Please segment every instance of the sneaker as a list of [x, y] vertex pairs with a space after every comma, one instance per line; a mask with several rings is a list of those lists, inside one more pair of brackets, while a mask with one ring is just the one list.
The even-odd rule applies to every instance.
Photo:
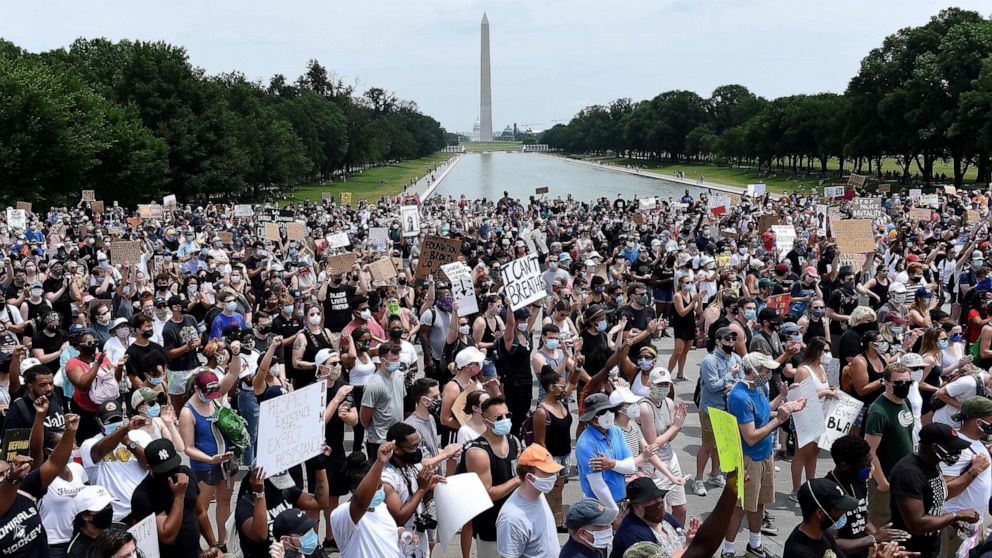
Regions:
[[720, 474], [711, 474], [708, 478], [708, 482], [712, 485], [719, 488], [724, 488], [726, 484], [724, 476]]
[[798, 503], [798, 496], [796, 491], [794, 491], [789, 494], [788, 499], [793, 502]]
[[692, 489], [694, 494], [698, 496], [706, 496], [707, 492], [703, 481], [698, 479], [693, 481]]
[[763, 545], [756, 548], [751, 547], [749, 543], [746, 547], [745, 556], [748, 558], [776, 558], [770, 553], [764, 549]]
[[736, 558], [736, 554], [733, 552], [722, 552], [720, 556], [720, 558]]
[[767, 521], [763, 521], [760, 531], [762, 534], [770, 536], [776, 536], [778, 533], [778, 529], [772, 526], [771, 522]]

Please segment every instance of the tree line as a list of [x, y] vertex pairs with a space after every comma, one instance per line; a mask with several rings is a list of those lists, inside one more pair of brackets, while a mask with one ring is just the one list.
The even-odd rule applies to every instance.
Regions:
[[605, 154], [608, 150], [619, 156], [673, 161], [707, 160], [734, 166], [750, 165], [771, 173], [774, 169], [815, 170], [826, 175], [828, 160], [837, 159], [842, 175], [848, 162], [855, 171], [881, 176], [883, 158], [894, 158], [899, 162], [903, 179], [915, 174], [928, 184], [935, 179], [934, 162], [951, 161], [954, 184], [962, 185], [966, 171], [975, 166], [978, 183], [989, 183], [992, 174], [992, 21], [975, 12], [949, 7], [922, 26], [903, 29], [885, 38], [882, 45], [868, 53], [843, 94], [825, 93], [764, 99], [740, 85], [721, 85], [706, 99], [690, 91], [669, 91], [639, 103], [627, 98], [583, 109], [566, 125], [561, 123], [544, 132], [540, 142], [571, 153]]
[[373, 87], [360, 94], [311, 59], [304, 74], [291, 83], [284, 75], [274, 75], [268, 84], [252, 81], [239, 72], [210, 76], [190, 63], [185, 48], [160, 42], [79, 39], [67, 48], [34, 54], [0, 38], [0, 202], [31, 201], [37, 205], [75, 203], [82, 189], [96, 189], [97, 199], [116, 200], [126, 205], [158, 199], [171, 192], [181, 203], [258, 196], [263, 189], [279, 189], [307, 181], [325, 180], [364, 166], [426, 156], [444, 147], [444, 130], [436, 120], [421, 113], [415, 103], [400, 100], [384, 89]]

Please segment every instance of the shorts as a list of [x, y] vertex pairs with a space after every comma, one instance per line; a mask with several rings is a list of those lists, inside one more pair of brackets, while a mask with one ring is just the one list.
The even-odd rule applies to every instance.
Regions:
[[655, 303], [669, 303], [673, 302], [674, 293], [672, 290], [662, 289], [653, 289], [653, 298]]
[[209, 486], [218, 486], [224, 479], [220, 465], [213, 465], [210, 469], [198, 471], [199, 470], [193, 470], [193, 476], [198, 483], [201, 482]]
[[567, 477], [570, 472], [570, 455], [564, 455], [562, 456], [552, 456], [555, 462], [563, 467], [558, 474], [559, 477]]
[[748, 512], [758, 512], [759, 506], [773, 503], [775, 499], [774, 480], [774, 462], [772, 457], [760, 461], [756, 461], [744, 455], [743, 463], [746, 474], [744, 485], [743, 511]]
[[712, 424], [710, 418], [707, 413], [699, 412], [699, 419], [701, 427], [701, 440], [702, 446], [715, 449], [716, 447], [715, 436]]
[[328, 487], [329, 495], [339, 497], [347, 495], [350, 491], [349, 481], [345, 473], [345, 461], [339, 462], [330, 462], [325, 469], [328, 481]]
[[[672, 506], [685, 505], [687, 501], [684, 485], [679, 485], [672, 483], [669, 479], [659, 472], [657, 472], [654, 481], [656, 485], [659, 489], [668, 491], [665, 498], [666, 504], [670, 509]], [[682, 473], [677, 456], [673, 453], [672, 458], [665, 463], [671, 473], [676, 477], [682, 477]]]
[[882, 492], [878, 490], [877, 483], [873, 476], [868, 481], [868, 490], [867, 494], [868, 500], [868, 519], [875, 525], [885, 525], [889, 523], [892, 517], [890, 505], [890, 494], [887, 492]]
[[188, 380], [194, 372], [194, 370], [182, 370], [180, 371], [168, 370], [167, 375], [167, 393], [170, 395], [184, 395], [186, 392], [186, 385]]

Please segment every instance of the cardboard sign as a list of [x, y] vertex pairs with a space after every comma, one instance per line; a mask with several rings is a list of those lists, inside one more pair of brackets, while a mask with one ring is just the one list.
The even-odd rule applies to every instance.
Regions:
[[350, 245], [350, 241], [347, 233], [343, 232], [340, 232], [328, 235], [324, 238], [327, 240], [329, 248], [342, 248]]
[[979, 212], [976, 210], [966, 210], [966, 221], [969, 223], [978, 222], [981, 218]]
[[274, 242], [278, 242], [281, 240], [281, 236], [280, 229], [278, 224], [273, 222], [263, 222], [264, 230], [264, 234], [265, 238]]
[[547, 194], [549, 193], [549, 187], [539, 187], [535, 189], [535, 193], [538, 195]]
[[14, 457], [19, 455], [26, 456], [30, 456], [30, 440], [31, 428], [10, 428], [4, 432], [2, 444], [2, 451], [0, 451], [0, 456], [4, 460], [8, 462], [12, 461]]
[[86, 202], [91, 202], [95, 201], [95, 190], [81, 190], [81, 201]]
[[733, 415], [715, 408], [709, 408], [708, 413], [713, 429], [722, 471], [727, 472], [738, 471], [737, 476], [738, 494], [739, 498], [743, 503], [744, 493], [744, 480], [745, 474], [739, 427], [736, 419]]
[[342, 205], [351, 204], [352, 202], [352, 193], [350, 192], [342, 192], [340, 196], [340, 200]]
[[391, 258], [386, 257], [369, 264], [368, 269], [371, 275], [373, 281], [387, 281], [397, 276], [397, 273]]
[[536, 254], [530, 254], [503, 265], [500, 270], [501, 279], [504, 286], [504, 291], [510, 302], [510, 309], [514, 311], [518, 309], [543, 299], [547, 294], [547, 286], [542, 276], [541, 267]]
[[891, 190], [891, 184], [881, 184], [877, 187], [877, 191], [880, 193], [889, 193]]
[[314, 384], [262, 402], [259, 411], [256, 466], [264, 469], [268, 476], [273, 476], [318, 455], [322, 452], [325, 438], [323, 414], [326, 406], [326, 380]]
[[234, 206], [234, 217], [251, 217], [254, 215], [254, 211], [252, 205], [248, 204], [238, 204]]
[[379, 252], [385, 252], [390, 244], [388, 233], [389, 229], [385, 227], [369, 227], [368, 241], [370, 246], [375, 250]]
[[441, 266], [442, 270], [447, 277], [451, 285], [452, 296], [454, 300], [458, 302], [459, 306], [458, 312], [459, 316], [468, 316], [472, 314], [478, 313], [479, 309], [472, 279], [472, 271], [468, 266], [461, 262], [455, 262]]
[[326, 264], [330, 274], [333, 275], [341, 275], [352, 271], [357, 260], [357, 254], [349, 251], [348, 253], [340, 254], [328, 257]]
[[839, 220], [831, 222], [832, 229], [839, 251], [843, 253], [866, 253], [874, 251], [875, 247], [875, 242], [871, 222], [867, 220]]
[[857, 273], [863, 270], [867, 258], [866, 254], [860, 254], [840, 253], [838, 260], [838, 266], [842, 267], [846, 265], [849, 266]]
[[764, 195], [766, 192], [767, 186], [763, 183], [757, 183], [753, 184], [747, 184], [747, 195], [750, 197], [756, 197]]
[[132, 227], [136, 227], [140, 226], [142, 219], [141, 217], [128, 217], [126, 220], [127, 224], [131, 226]]
[[163, 198], [163, 206], [167, 208], [175, 208], [177, 205], [177, 199], [174, 194], [170, 194]]
[[863, 187], [867, 180], [867, 176], [855, 174], [850, 174], [848, 180], [848, 185], [853, 186], [859, 187]]
[[921, 205], [928, 206], [935, 209], [940, 209], [940, 200], [938, 194], [927, 194], [919, 197], [919, 202]]
[[774, 214], [768, 215], [763, 215], [759, 217], [758, 223], [759, 233], [763, 233], [769, 230], [773, 225], [777, 225], [779, 222], [779, 216]]
[[302, 241], [305, 239], [305, 224], [301, 222], [291, 222], [286, 224], [287, 232], [287, 237], [289, 240]]
[[835, 199], [844, 197], [844, 187], [840, 186], [841, 187], [824, 187], [824, 198], [831, 198]]
[[233, 233], [226, 231], [219, 231], [217, 234], [222, 243], [226, 245], [229, 245], [233, 243]]
[[633, 215], [632, 219], [633, 223], [639, 225], [644, 223], [645, 222], [645, 218], [643, 213], [639, 212]]
[[150, 514], [127, 530], [135, 539], [136, 547], [145, 558], [159, 558], [160, 554], [157, 530], [156, 514]]
[[908, 194], [910, 198], [920, 198], [922, 195], [922, 190], [920, 189], [910, 189]]
[[817, 236], [824, 239], [827, 235], [828, 209], [828, 206], [824, 204], [817, 204], [815, 212], [817, 231]]
[[797, 236], [794, 225], [774, 225], [770, 228], [775, 235], [775, 245], [780, 259], [785, 259], [786, 254], [793, 248]]
[[932, 213], [930, 209], [926, 208], [914, 208], [916, 207], [910, 209], [909, 215], [909, 219], [917, 221], [928, 221], [931, 219]]
[[805, 399], [806, 403], [803, 409], [792, 413], [793, 424], [797, 437], [798, 447], [802, 447], [812, 442], [818, 441], [825, 430], [823, 410], [818, 395], [817, 387], [812, 378], [808, 378], [797, 385], [793, 386], [788, 390], [787, 398], [790, 402]]
[[161, 219], [164, 215], [164, 210], [163, 206], [156, 204], [138, 204], [139, 215], [144, 219]]
[[420, 235], [420, 219], [418, 206], [414, 205], [405, 205], [400, 207], [400, 219], [402, 232], [404, 237], [415, 236]]
[[112, 242], [110, 246], [111, 256], [111, 262], [115, 265], [128, 265], [140, 263], [143, 253], [142, 241], [120, 241]]
[[25, 229], [27, 225], [27, 212], [23, 209], [16, 209], [8, 208], [6, 211], [6, 219], [9, 227], [15, 229]]
[[434, 236], [426, 236], [423, 241], [419, 258], [419, 264], [417, 268], [415, 278], [419, 280], [427, 277], [428, 275], [433, 274], [444, 264], [454, 262], [460, 254], [461, 246], [461, 241], [454, 239], [450, 239]]
[[852, 200], [851, 206], [853, 219], [864, 219], [875, 220], [882, 216], [881, 197], [863, 197]]
[[955, 195], [957, 194], [956, 187], [952, 185], [944, 185], [943, 188], [945, 194], [950, 195]]
[[94, 214], [103, 214], [105, 211], [105, 204], [103, 200], [99, 200], [91, 203], [91, 209]]
[[767, 299], [766, 307], [775, 308], [780, 316], [784, 316], [788, 314], [791, 301], [791, 294], [782, 294], [771, 296]]
[[825, 431], [818, 440], [818, 446], [822, 449], [829, 451], [835, 440], [848, 434], [852, 426], [860, 413], [863, 403], [837, 389], [835, 399], [825, 399], [823, 407], [823, 411]]
[[333, 195], [331, 192], [327, 191], [322, 191], [321, 194], [321, 201], [332, 201], [333, 199]]
[[23, 210], [29, 213], [32, 212], [32, 203], [28, 202], [18, 201], [16, 204], [16, 209]]

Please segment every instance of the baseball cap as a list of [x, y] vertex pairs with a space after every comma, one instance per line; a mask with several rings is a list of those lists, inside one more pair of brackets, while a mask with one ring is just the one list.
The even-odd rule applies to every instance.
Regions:
[[120, 402], [114, 400], [104, 402], [104, 403], [99, 406], [98, 411], [99, 418], [103, 423], [123, 421], [124, 417], [124, 411]]
[[858, 501], [844, 492], [842, 488], [830, 479], [821, 478], [809, 480], [800, 487], [797, 495], [799, 503], [805, 517], [817, 508], [828, 514], [835, 508], [845, 512], [855, 510], [858, 505]]
[[23, 358], [20, 364], [20, 368], [22, 371], [26, 371], [34, 367], [42, 365], [39, 359], [32, 357]]
[[789, 335], [799, 333], [801, 330], [797, 324], [793, 322], [783, 322], [779, 330], [780, 333]]
[[597, 413], [604, 409], [611, 409], [617, 406], [612, 404], [611, 403], [609, 397], [602, 393], [595, 393], [585, 397], [584, 404], [585, 412], [579, 417], [581, 421], [586, 422], [591, 420], [595, 417]]
[[670, 371], [663, 367], [656, 367], [649, 373], [649, 383], [655, 385], [665, 383], [672, 384], [672, 379]]
[[301, 510], [296, 508], [292, 508], [283, 511], [275, 518], [272, 524], [272, 532], [274, 540], [278, 540], [282, 537], [288, 535], [301, 535], [312, 529], [317, 524], [317, 520], [309, 517]]
[[715, 333], [715, 339], [722, 339], [730, 335], [735, 333], [733, 329], [729, 327], [724, 326], [717, 329]]
[[959, 411], [952, 416], [952, 419], [958, 422], [973, 418], [984, 417], [992, 415], [992, 400], [982, 396], [974, 396], [965, 400], [962, 404]]
[[959, 437], [957, 431], [948, 425], [943, 423], [934, 422], [925, 426], [920, 430], [919, 439], [920, 444], [938, 444], [949, 450], [962, 450], [969, 447], [970, 443]]
[[78, 514], [82, 512], [99, 512], [116, 500], [103, 486], [95, 485], [89, 485], [83, 487], [72, 500], [74, 514]]
[[110, 328], [110, 331], [113, 331], [122, 325], [129, 325], [128, 319], [121, 317], [114, 319]]
[[185, 307], [188, 303], [186, 297], [180, 294], [176, 294], [169, 297], [167, 304], [170, 308], [174, 306], [181, 306]]
[[317, 352], [314, 358], [314, 361], [317, 368], [323, 365], [332, 355], [337, 354], [337, 352], [329, 348], [324, 348]]
[[765, 368], [771, 370], [779, 368], [780, 364], [770, 356], [766, 354], [758, 352], [751, 352], [744, 357], [743, 360], [744, 364], [752, 370], [756, 370], [759, 368]]
[[902, 356], [899, 361], [902, 364], [911, 369], [923, 369], [926, 365], [921, 355], [914, 353], [907, 353]]
[[636, 403], [640, 398], [634, 394], [630, 389], [621, 387], [616, 389], [609, 395], [609, 402], [615, 407], [624, 404], [629, 404]]
[[787, 273], [789, 270], [789, 265], [784, 263], [780, 263], [775, 266], [775, 272], [778, 273]]
[[774, 307], [764, 307], [758, 314], [757, 318], [759, 322], [764, 321], [781, 321], [781, 317], [777, 311]]
[[889, 285], [888, 290], [889, 293], [904, 293], [908, 291], [904, 283], [895, 281]]
[[652, 479], [647, 477], [640, 477], [630, 482], [627, 486], [627, 499], [632, 504], [641, 504], [645, 502], [659, 497], [663, 498], [668, 492], [657, 487]]
[[213, 371], [207, 370], [202, 370], [196, 374], [195, 381], [195, 386], [200, 389], [207, 399], [216, 399], [221, 397], [220, 388], [220, 383], [217, 376]]
[[88, 328], [80, 324], [71, 324], [67, 333], [72, 334], [80, 334], [88, 331]]
[[143, 403], [148, 402], [157, 401], [163, 405], [166, 401], [166, 397], [164, 393], [147, 387], [140, 387], [131, 394], [131, 408], [135, 409]]
[[565, 517], [565, 524], [570, 529], [579, 529], [591, 525], [608, 525], [612, 523], [618, 513], [616, 509], [607, 508], [596, 499], [586, 497], [571, 505]]
[[804, 273], [812, 278], [818, 278], [819, 276], [815, 267], [811, 266], [809, 266], [805, 268]]
[[157, 474], [162, 474], [174, 470], [180, 466], [181, 462], [181, 458], [176, 451], [173, 444], [169, 439], [161, 438], [150, 442], [144, 449], [145, 459], [150, 469]]
[[545, 473], [557, 473], [564, 467], [557, 463], [546, 449], [539, 444], [530, 444], [522, 453], [518, 461], [519, 465], [532, 466]]
[[477, 363], [481, 364], [486, 359], [486, 354], [474, 346], [470, 346], [458, 352], [455, 358], [455, 367], [461, 369], [473, 363]]
[[642, 541], [636, 543], [629, 547], [623, 554], [623, 558], [656, 558], [663, 555], [663, 550], [656, 542]]
[[882, 322], [885, 323], [891, 322], [897, 325], [902, 325], [907, 323], [907, 319], [896, 311], [891, 311], [884, 314]]

